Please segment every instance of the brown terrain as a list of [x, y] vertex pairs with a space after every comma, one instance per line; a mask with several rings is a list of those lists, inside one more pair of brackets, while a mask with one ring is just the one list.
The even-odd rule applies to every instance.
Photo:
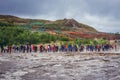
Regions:
[[[71, 39], [78, 37], [79, 38], [91, 39], [98, 38], [105, 38], [109, 40], [112, 39], [112, 40], [115, 39], [120, 39], [120, 35], [118, 34], [109, 33], [101, 32], [98, 31], [92, 27], [85, 24], [80, 23], [73, 19], [66, 19], [53, 21], [38, 19], [25, 19], [9, 15], [0, 15], [0, 23], [4, 23], [8, 24], [8, 23], [16, 25], [24, 25], [24, 26], [28, 25], [32, 26], [32, 28], [31, 26], [32, 30], [36, 31], [44, 27], [45, 29], [44, 31], [54, 35], [69, 37]], [[59, 32], [56, 32], [57, 29], [57, 31], [60, 30]]]

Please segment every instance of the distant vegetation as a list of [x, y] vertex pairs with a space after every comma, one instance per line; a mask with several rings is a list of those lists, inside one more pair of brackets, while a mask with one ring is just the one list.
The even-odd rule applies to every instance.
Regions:
[[[66, 43], [77, 44], [89, 44], [93, 45], [107, 43], [107, 40], [103, 39], [102, 38], [103, 34], [99, 35], [100, 33], [98, 32], [93, 28], [87, 25], [79, 23], [73, 19], [67, 19], [54, 21], [42, 20], [24, 19], [12, 16], [1, 16], [0, 14], [0, 46], [12, 45], [14, 44], [18, 45], [23, 44], [38, 44], [43, 43], [60, 42]], [[102, 39], [93, 40], [95, 39], [93, 39], [94, 35], [98, 37], [98, 36]], [[57, 34], [53, 34], [48, 31], [50, 31], [55, 33]], [[119, 36], [119, 33], [114, 34], [118, 36]], [[87, 38], [87, 39], [84, 38], [88, 37]], [[91, 37], [92, 35], [93, 37]], [[67, 32], [64, 32], [65, 31]], [[112, 35], [113, 37], [113, 34]]]
[[14, 26], [14, 25], [10, 23], [6, 23], [0, 22], [0, 27], [10, 26]]
[[50, 43], [52, 41], [69, 41], [69, 39], [64, 37], [52, 35], [47, 33], [37, 32], [33, 32], [29, 30], [22, 28], [14, 27], [10, 27], [6, 26], [8, 27], [0, 27], [0, 45], [5, 45], [3, 46], [7, 45], [11, 45], [16, 44], [16, 45], [25, 44], [29, 44], [27, 43], [31, 44], [35, 44], [46, 43]]
[[103, 43], [107, 43], [107, 41], [103, 39], [99, 40], [95, 40], [89, 39], [90, 40], [85, 39], [81, 39], [77, 38], [72, 41], [72, 43], [71, 42], [69, 39], [69, 38], [61, 36], [57, 36], [44, 32], [45, 33], [41, 32], [33, 32], [27, 29], [22, 28], [18, 27], [11, 27], [5, 26], [7, 27], [0, 27], [0, 45], [4, 46], [9, 45], [13, 45], [13, 44], [17, 45], [24, 44], [35, 44], [46, 43], [50, 43], [52, 40], [52, 42], [56, 42], [63, 41], [63, 43], [67, 41], [67, 43], [75, 44], [81, 45], [82, 44], [90, 44], [95, 45], [99, 43], [101, 44]]

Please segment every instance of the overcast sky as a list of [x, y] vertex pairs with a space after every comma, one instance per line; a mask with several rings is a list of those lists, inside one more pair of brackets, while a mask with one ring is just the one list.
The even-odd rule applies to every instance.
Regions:
[[52, 20], [68, 18], [73, 18], [82, 23], [84, 23], [92, 26], [98, 30], [98, 31], [107, 32], [120, 32], [120, 0], [0, 0], [0, 14], [4, 14], [13, 15], [25, 18], [32, 18], [43, 19]]

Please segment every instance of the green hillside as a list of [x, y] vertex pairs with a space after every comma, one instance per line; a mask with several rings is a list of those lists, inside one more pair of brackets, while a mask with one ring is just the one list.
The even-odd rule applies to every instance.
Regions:
[[85, 24], [80, 23], [73, 19], [66, 19], [53, 21], [38, 19], [25, 19], [13, 16], [7, 15], [0, 15], [0, 44], [1, 48], [3, 46], [16, 44], [17, 45], [30, 43], [31, 44], [41, 44], [55, 42], [61, 42], [61, 41], [66, 43], [67, 42], [72, 41], [73, 43], [77, 43], [82, 44], [80, 43], [86, 44], [90, 44], [92, 40], [92, 43], [94, 43], [94, 39], [96, 38], [101, 40], [101, 38], [108, 39], [120, 39], [120, 35], [119, 34], [115, 35], [116, 34], [110, 34], [99, 32], [95, 29], [92, 27]]
[[47, 30], [45, 29], [50, 30], [64, 30], [62, 31], [70, 30], [68, 31], [73, 30], [71, 31], [75, 30], [83, 32], [97, 32], [95, 29], [90, 26], [80, 23], [79, 23], [73, 19], [66, 19], [53, 21], [36, 19], [24, 19], [17, 17], [9, 15], [0, 15], [0, 25], [3, 25], [1, 26], [6, 25], [4, 26], [9, 25], [13, 25], [22, 26], [27, 28], [27, 26], [30, 30], [30, 28], [33, 29], [37, 26], [37, 29], [35, 30], [43, 30], [41, 29]]

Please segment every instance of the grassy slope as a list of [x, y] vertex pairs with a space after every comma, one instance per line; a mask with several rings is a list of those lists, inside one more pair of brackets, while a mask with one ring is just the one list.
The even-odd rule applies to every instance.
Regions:
[[[60, 30], [58, 29], [65, 30], [63, 29], [68, 30], [72, 30], [73, 29], [73, 25], [71, 24], [76, 24], [77, 25], [77, 29], [77, 30], [81, 30], [79, 29], [78, 28], [80, 28], [84, 29], [84, 31], [96, 32], [96, 30], [90, 26], [80, 23], [79, 23], [76, 21], [71, 19], [67, 19], [54, 21], [45, 20], [31, 19], [23, 19], [18, 17], [7, 15], [0, 15], [0, 22], [5, 23], [9, 23], [19, 25], [23, 25], [32, 24], [32, 26], [36, 26], [38, 22], [39, 24], [40, 22], [39, 26], [42, 27], [46, 27], [46, 28], [51, 30], [54, 29], [52, 30], [56, 29]], [[68, 21], [71, 20], [73, 21], [68, 22], [66, 26], [66, 23]]]
[[[66, 35], [71, 36], [75, 38], [76, 37], [81, 37], [81, 34], [79, 34], [80, 32], [83, 33], [82, 36], [83, 37], [85, 36], [89, 38], [91, 36], [95, 37], [94, 36], [92, 33], [95, 33], [96, 36], [101, 37], [103, 36], [102, 33], [98, 32], [97, 30], [90, 26], [85, 24], [79, 23], [73, 19], [66, 19], [53, 21], [38, 19], [25, 19], [9, 15], [0, 15], [0, 27], [1, 25], [5, 26], [3, 25], [7, 26], [12, 25], [10, 26], [15, 25], [21, 27], [26, 27], [24, 28], [29, 29], [35, 31], [35, 30], [38, 31], [40, 30], [53, 31], [55, 32], [56, 30], [61, 32], [59, 33], [62, 35]], [[69, 32], [64, 33], [64, 31], [75, 32], [75, 34], [73, 35], [67, 33]], [[102, 35], [96, 35], [96, 33], [100, 34]], [[106, 34], [109, 35], [111, 34]], [[85, 34], [87, 35], [84, 35]]]

